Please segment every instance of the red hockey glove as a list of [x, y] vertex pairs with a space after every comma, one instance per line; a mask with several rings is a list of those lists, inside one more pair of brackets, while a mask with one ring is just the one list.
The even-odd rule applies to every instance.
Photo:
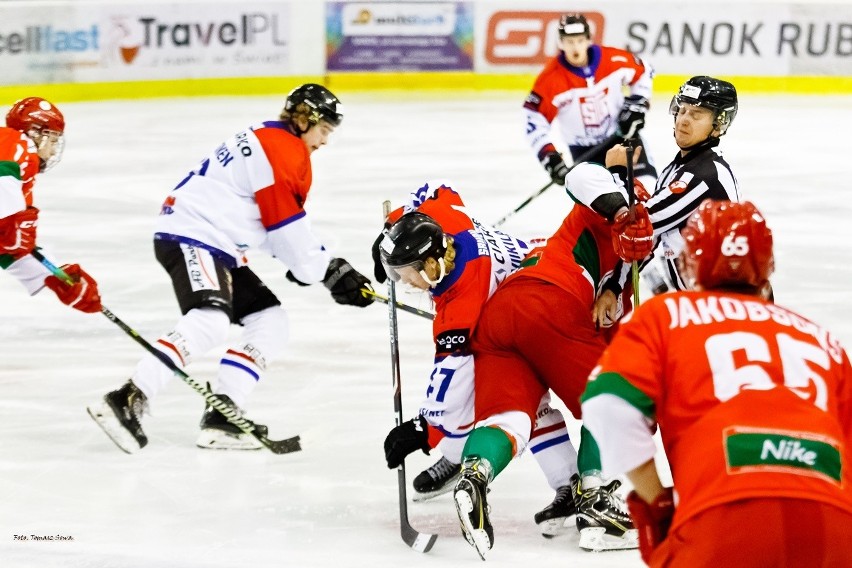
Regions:
[[674, 512], [673, 493], [672, 488], [668, 487], [651, 503], [647, 503], [634, 491], [630, 492], [626, 499], [630, 515], [638, 531], [640, 553], [644, 563], [649, 564], [653, 552], [662, 542], [666, 537], [670, 528]]
[[102, 307], [96, 281], [77, 264], [65, 265], [61, 267], [64, 272], [71, 277], [74, 283], [69, 284], [55, 276], [49, 276], [44, 280], [45, 285], [52, 290], [63, 303], [83, 312], [88, 313], [100, 312]]
[[648, 214], [643, 204], [639, 202], [635, 208], [635, 217], [631, 222], [629, 211], [624, 211], [617, 215], [612, 226], [612, 241], [615, 252], [624, 260], [628, 262], [641, 260], [651, 253], [654, 245], [653, 234], [653, 228]]
[[9, 254], [16, 260], [30, 253], [35, 246], [38, 214], [39, 210], [34, 207], [30, 207], [0, 220], [0, 254]]
[[650, 199], [651, 195], [645, 187], [643, 183], [637, 178], [634, 179], [634, 194], [638, 202], [645, 203]]

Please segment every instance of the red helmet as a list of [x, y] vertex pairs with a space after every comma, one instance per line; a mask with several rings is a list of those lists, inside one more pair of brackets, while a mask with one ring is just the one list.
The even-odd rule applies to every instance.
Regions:
[[697, 211], [693, 213], [682, 232], [686, 244], [681, 257], [684, 280], [693, 287], [697, 285], [704, 289], [732, 286], [764, 287], [774, 270], [773, 241], [772, 232], [767, 226], [763, 216], [751, 202], [712, 201], [708, 199], [703, 202]]
[[44, 99], [37, 97], [29, 97], [17, 101], [6, 114], [6, 126], [25, 133], [34, 128], [40, 131], [47, 130], [63, 133], [65, 125], [64, 117], [57, 107]]

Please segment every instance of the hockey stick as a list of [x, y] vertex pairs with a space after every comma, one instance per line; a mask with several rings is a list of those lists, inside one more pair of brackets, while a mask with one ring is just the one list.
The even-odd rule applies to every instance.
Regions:
[[[434, 314], [428, 311], [419, 309], [398, 301], [396, 303], [396, 307], [401, 310], [427, 319], [434, 320]], [[379, 294], [374, 291], [366, 289], [361, 289], [362, 294], [365, 296], [369, 296], [373, 298], [377, 301], [386, 304], [390, 301], [388, 297]]]
[[[536, 198], [542, 194], [548, 189], [556, 183], [552, 180], [531, 195], [513, 210], [491, 225], [496, 228], [501, 226], [505, 221], [525, 207]], [[577, 158], [567, 170], [566, 175], [578, 165], [588, 160], [593, 155], [620, 137], [619, 135], [613, 134], [599, 144], [592, 147]]]
[[[394, 279], [388, 279], [388, 310], [392, 376], [394, 392], [394, 400], [395, 422], [397, 427], [403, 423], [401, 392], [397, 317], [397, 305]], [[412, 527], [408, 518], [405, 464], [403, 460], [397, 469], [398, 477], [400, 523], [401, 536], [404, 542], [415, 551], [426, 553], [431, 549], [437, 539], [438, 535], [421, 533]], [[382, 205], [385, 219], [390, 211], [390, 201], [385, 201]]]
[[[264, 446], [276, 454], [290, 453], [301, 450], [299, 435], [281, 440], [272, 440], [258, 432], [253, 422], [238, 415], [231, 406], [225, 403], [207, 388], [193, 379], [173, 362], [170, 358], [150, 344], [137, 332], [104, 306], [102, 306], [101, 313], [172, 371], [197, 392], [202, 395], [207, 403], [225, 416], [230, 423], [238, 427], [241, 431], [254, 437]], [[70, 285], [74, 284], [70, 276], [43, 256], [38, 250], [34, 250], [30, 253], [58, 278]]]
[[[629, 213], [631, 222], [635, 219], [636, 199], [634, 184], [634, 165], [633, 165], [635, 138], [630, 137], [624, 143], [626, 150], [627, 166], [627, 179], [628, 201]], [[638, 262], [634, 260], [631, 264], [631, 270], [633, 290], [633, 299], [634, 309], [638, 308], [639, 304], [639, 267]], [[632, 134], [635, 128], [631, 128]]]

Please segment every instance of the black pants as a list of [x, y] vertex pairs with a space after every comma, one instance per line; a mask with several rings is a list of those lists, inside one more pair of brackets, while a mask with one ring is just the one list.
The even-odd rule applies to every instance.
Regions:
[[282, 305], [278, 299], [251, 269], [246, 266], [232, 268], [229, 262], [203, 248], [174, 241], [154, 239], [155, 256], [171, 278], [182, 315], [195, 308], [210, 307], [222, 310], [228, 315], [232, 323], [240, 323], [244, 317], [268, 308]]

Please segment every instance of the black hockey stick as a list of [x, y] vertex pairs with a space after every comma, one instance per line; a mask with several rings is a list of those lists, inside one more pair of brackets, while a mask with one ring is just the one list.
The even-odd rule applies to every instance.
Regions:
[[[629, 215], [631, 221], [635, 220], [636, 199], [634, 183], [634, 167], [633, 163], [635, 147], [635, 138], [629, 137], [624, 143], [626, 149], [627, 169], [627, 184]], [[639, 266], [637, 261], [631, 262], [631, 271], [633, 290], [633, 298], [634, 310], [639, 306]], [[631, 128], [632, 134], [635, 128]]]
[[[419, 309], [398, 301], [396, 303], [397, 308], [401, 310], [427, 319], [434, 320], [434, 314], [428, 311]], [[360, 290], [364, 296], [369, 296], [382, 303], [386, 304], [390, 301], [388, 297], [377, 293], [375, 291], [364, 288]]]
[[[396, 426], [400, 426], [403, 421], [401, 393], [399, 352], [395, 284], [393, 280], [389, 278], [388, 283], [389, 296], [388, 300], [389, 328], [392, 376], [394, 392], [394, 406]], [[421, 533], [412, 527], [408, 518], [405, 464], [403, 460], [397, 468], [398, 476], [400, 522], [401, 537], [405, 543], [415, 551], [425, 553], [429, 551], [437, 540], [438, 535]], [[385, 201], [383, 205], [385, 219], [390, 211], [390, 201]]]
[[[499, 227], [509, 218], [524, 208], [531, 202], [542, 194], [548, 189], [556, 183], [552, 180], [531, 195], [513, 210], [491, 225], [494, 227]], [[572, 170], [581, 163], [585, 162], [598, 151], [607, 146], [620, 137], [619, 135], [613, 134], [599, 144], [592, 147], [577, 158], [568, 169], [566, 173]]]
[[[238, 415], [233, 408], [212, 392], [205, 386], [197, 382], [181, 369], [167, 356], [153, 346], [137, 332], [104, 306], [102, 306], [101, 313], [172, 371], [197, 392], [202, 395], [207, 403], [226, 417], [228, 421], [238, 427], [241, 431], [254, 437], [264, 446], [277, 454], [289, 453], [301, 450], [299, 435], [281, 440], [272, 440], [258, 432], [253, 422]], [[69, 285], [74, 283], [70, 276], [43, 256], [38, 250], [33, 250], [31, 254], [56, 276]]]

